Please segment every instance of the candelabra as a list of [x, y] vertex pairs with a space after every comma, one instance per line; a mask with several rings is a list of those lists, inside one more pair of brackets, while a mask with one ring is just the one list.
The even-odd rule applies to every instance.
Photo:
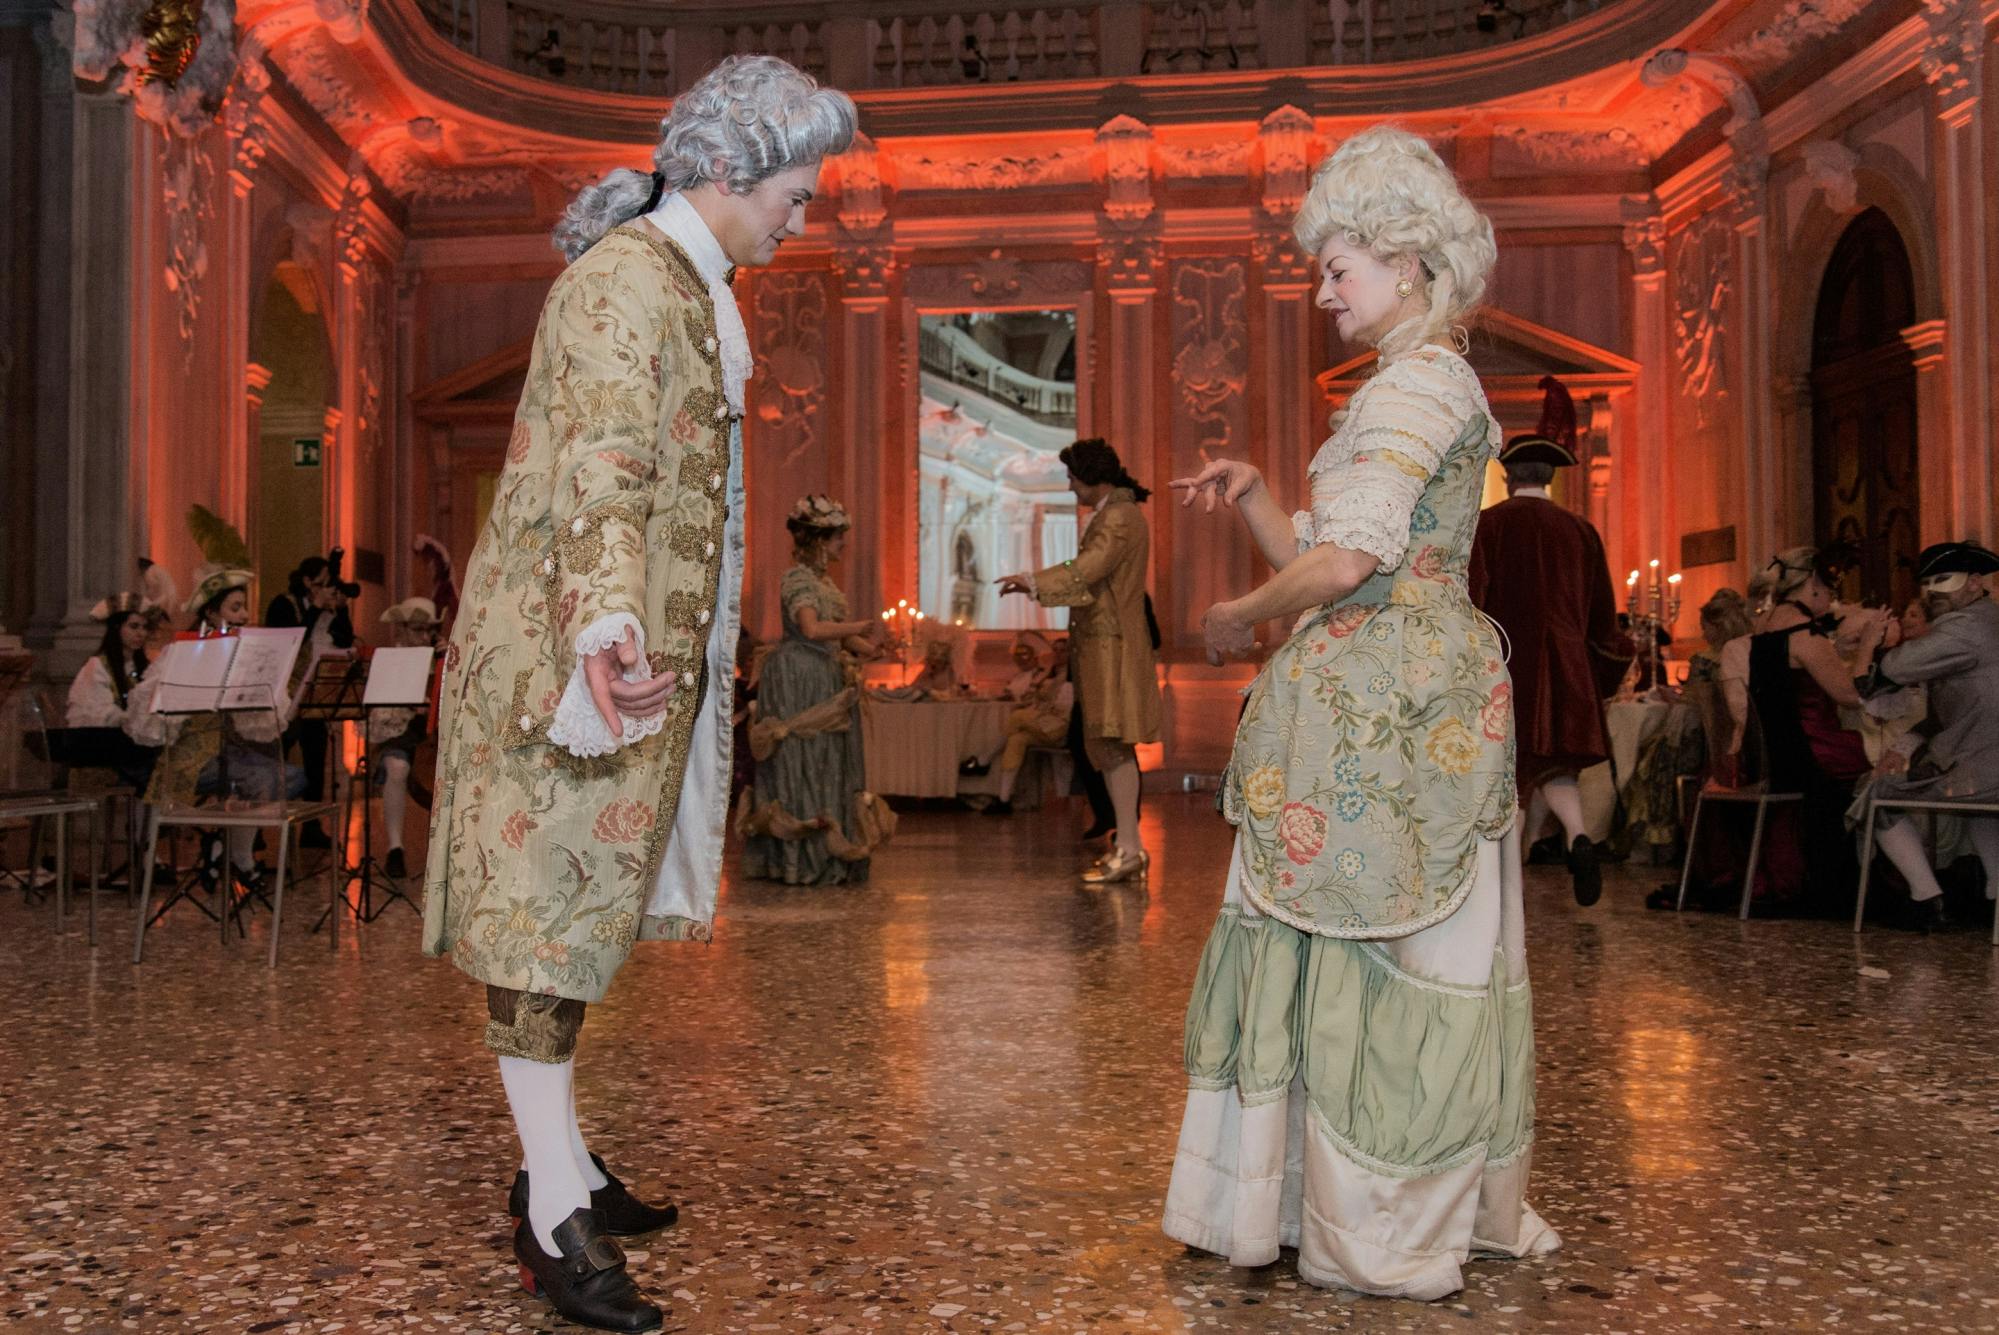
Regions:
[[1661, 638], [1669, 642], [1682, 607], [1681, 574], [1662, 576], [1661, 561], [1656, 558], [1649, 561], [1649, 578], [1641, 582], [1641, 571], [1630, 570], [1626, 584], [1626, 612], [1638, 653], [1626, 678], [1626, 696], [1632, 693], [1638, 680], [1644, 680], [1652, 687], [1664, 686], [1666, 645]]
[[894, 654], [898, 665], [899, 684], [906, 684], [909, 679], [908, 651], [913, 647], [918, 629], [927, 618], [921, 609], [913, 606], [905, 599], [900, 599], [894, 607], [884, 609], [880, 614], [886, 630], [886, 648]]

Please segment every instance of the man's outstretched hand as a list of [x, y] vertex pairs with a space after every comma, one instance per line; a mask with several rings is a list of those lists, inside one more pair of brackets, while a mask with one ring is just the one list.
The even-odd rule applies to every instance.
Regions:
[[670, 673], [660, 673], [644, 681], [628, 682], [623, 676], [638, 665], [639, 654], [633, 632], [628, 627], [619, 642], [584, 658], [583, 663], [586, 685], [613, 739], [623, 739], [623, 716], [643, 719], [658, 713], [677, 687], [676, 678]]

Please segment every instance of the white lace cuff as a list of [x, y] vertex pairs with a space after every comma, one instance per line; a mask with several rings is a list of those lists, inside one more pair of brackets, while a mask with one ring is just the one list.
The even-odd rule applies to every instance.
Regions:
[[629, 629], [640, 652], [636, 666], [622, 675], [628, 683], [651, 679], [651, 668], [645, 656], [645, 632], [635, 617], [628, 613], [615, 613], [599, 618], [577, 636], [575, 644], [577, 659], [547, 733], [549, 743], [565, 747], [573, 755], [586, 758], [609, 755], [620, 747], [659, 733], [664, 727], [665, 711], [644, 720], [621, 715], [621, 736], [614, 736], [606, 725], [589, 690], [582, 666], [586, 657], [617, 645]]
[[1308, 510], [1301, 510], [1294, 513], [1291, 519], [1298, 555], [1303, 555], [1312, 549], [1317, 543], [1315, 519], [1312, 512]]

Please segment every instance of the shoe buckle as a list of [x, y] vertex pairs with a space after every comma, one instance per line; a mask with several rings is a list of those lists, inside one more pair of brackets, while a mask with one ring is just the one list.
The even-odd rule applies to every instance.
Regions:
[[587, 1278], [590, 1274], [619, 1269], [626, 1265], [626, 1256], [616, 1242], [608, 1237], [600, 1235], [590, 1240], [577, 1258], [578, 1278]]

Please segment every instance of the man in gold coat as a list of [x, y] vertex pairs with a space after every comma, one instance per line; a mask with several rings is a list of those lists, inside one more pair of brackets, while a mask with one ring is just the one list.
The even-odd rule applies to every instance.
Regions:
[[740, 424], [752, 356], [730, 285], [736, 267], [769, 264], [784, 241], [802, 233], [823, 157], [843, 151], [856, 128], [852, 102], [773, 57], [732, 57], [674, 102], [649, 175], [621, 170], [578, 196], [555, 235], [571, 262], [547, 297], [496, 497], [467, 571], [463, 605], [447, 652], [437, 794], [427, 871], [424, 947], [488, 986], [487, 1045], [495, 1051], [524, 1154], [510, 1201], [523, 1283], [572, 1320], [606, 1330], [656, 1329], [662, 1314], [641, 1296], [611, 1235], [637, 1235], [670, 1225], [676, 1211], [639, 1203], [583, 1144], [572, 1101], [572, 1057], [587, 1004], [600, 1000], [636, 939], [707, 939], [718, 885], [731, 763], [731, 699], [744, 541]]

